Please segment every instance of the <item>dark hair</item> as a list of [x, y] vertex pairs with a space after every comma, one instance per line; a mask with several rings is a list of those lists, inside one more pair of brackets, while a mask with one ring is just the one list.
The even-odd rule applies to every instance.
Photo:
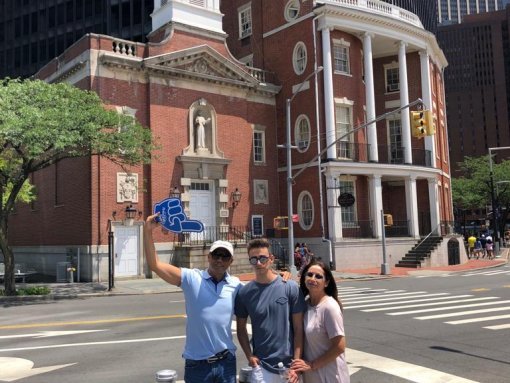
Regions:
[[265, 238], [256, 238], [248, 242], [247, 249], [248, 253], [249, 253], [251, 249], [258, 248], [270, 248], [270, 245], [269, 241]]
[[338, 291], [335, 279], [329, 267], [325, 263], [320, 260], [313, 260], [302, 270], [300, 278], [300, 287], [302, 292], [305, 297], [309, 295], [309, 291], [306, 285], [305, 280], [306, 274], [311, 266], [317, 266], [321, 267], [324, 273], [326, 286], [325, 291], [326, 295], [332, 297], [339, 305], [343, 312], [343, 306], [338, 297]]

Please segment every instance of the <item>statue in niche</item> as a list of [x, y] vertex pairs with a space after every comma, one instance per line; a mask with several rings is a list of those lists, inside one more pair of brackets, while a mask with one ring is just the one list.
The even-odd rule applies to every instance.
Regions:
[[206, 149], [207, 147], [206, 143], [205, 126], [207, 124], [211, 121], [211, 118], [206, 118], [203, 116], [201, 111], [198, 111], [195, 119], [196, 131], [196, 149]]

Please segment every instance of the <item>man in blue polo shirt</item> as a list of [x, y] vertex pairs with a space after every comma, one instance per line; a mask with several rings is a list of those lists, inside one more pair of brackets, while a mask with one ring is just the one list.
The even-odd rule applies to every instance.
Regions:
[[184, 382], [189, 383], [236, 383], [236, 360], [235, 355], [236, 347], [233, 342], [231, 329], [233, 308], [236, 294], [241, 286], [239, 279], [228, 274], [227, 270], [233, 260], [234, 253], [232, 244], [225, 241], [217, 241], [212, 244], [208, 257], [209, 264], [207, 270], [181, 268], [159, 261], [155, 248], [152, 233], [153, 229], [159, 225], [155, 219], [158, 215], [153, 215], [148, 217], [144, 227], [144, 247], [148, 265], [160, 278], [173, 285], [180, 286], [184, 293], [186, 305], [187, 322], [186, 327], [186, 341], [183, 356], [185, 360], [185, 369]]

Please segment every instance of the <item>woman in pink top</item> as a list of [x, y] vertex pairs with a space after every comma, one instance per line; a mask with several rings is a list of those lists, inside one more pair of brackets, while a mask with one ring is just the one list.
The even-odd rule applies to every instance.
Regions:
[[346, 344], [341, 303], [339, 303], [337, 285], [330, 270], [322, 261], [313, 261], [303, 269], [300, 279], [300, 286], [303, 293], [307, 298], [307, 310], [304, 316], [304, 325], [305, 337], [303, 359], [294, 360], [291, 366], [292, 369], [303, 374], [304, 383], [325, 383], [329, 382], [350, 383], [350, 378], [345, 357]]

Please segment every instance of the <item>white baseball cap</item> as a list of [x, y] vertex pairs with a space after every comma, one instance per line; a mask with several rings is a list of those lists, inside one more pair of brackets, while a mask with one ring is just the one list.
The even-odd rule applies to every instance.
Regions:
[[228, 251], [233, 258], [234, 256], [234, 252], [233, 247], [231, 243], [226, 241], [225, 241], [220, 240], [216, 241], [211, 245], [210, 250], [209, 252], [212, 253], [217, 249], [223, 248], [224, 249]]

